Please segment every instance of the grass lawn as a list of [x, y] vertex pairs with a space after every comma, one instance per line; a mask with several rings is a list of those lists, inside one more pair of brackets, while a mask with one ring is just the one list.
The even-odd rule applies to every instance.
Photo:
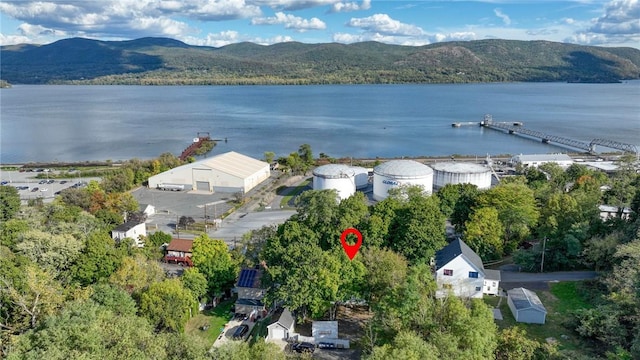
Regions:
[[[547, 338], [553, 337], [558, 343], [560, 350], [571, 350], [580, 352], [588, 356], [593, 354], [588, 350], [588, 345], [581, 340], [573, 331], [564, 325], [570, 317], [570, 311], [582, 308], [587, 308], [591, 306], [577, 289], [580, 282], [560, 282], [551, 284], [551, 291], [535, 291], [545, 307], [547, 311], [546, 321], [545, 325], [533, 324], [517, 323], [508, 306], [507, 299], [503, 298], [499, 308], [502, 312], [503, 320], [496, 320], [496, 323], [500, 329], [516, 326], [526, 330], [529, 337], [540, 342], [546, 342]], [[487, 297], [483, 299], [489, 306], [494, 307], [497, 305], [497, 297]]]
[[312, 180], [308, 179], [304, 181], [301, 184], [296, 187], [285, 196], [282, 199], [280, 204], [281, 208], [286, 207], [290, 207], [289, 203], [293, 198], [293, 197], [298, 195], [300, 194], [308, 187]]
[[[215, 341], [226, 323], [233, 317], [230, 310], [235, 301], [231, 300], [225, 300], [216, 307], [205, 311], [195, 316], [188, 321], [185, 327], [185, 333], [202, 338], [211, 344]], [[202, 330], [202, 326], [209, 326], [207, 330]]]

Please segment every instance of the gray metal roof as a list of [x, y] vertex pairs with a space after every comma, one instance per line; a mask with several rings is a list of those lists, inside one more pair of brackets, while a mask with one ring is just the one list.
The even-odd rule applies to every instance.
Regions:
[[523, 154], [517, 155], [513, 158], [522, 162], [535, 161], [572, 161], [572, 159], [569, 155], [561, 153], [557, 153], [553, 154]]
[[441, 171], [453, 173], [484, 173], [491, 172], [489, 168], [482, 165], [473, 163], [457, 162], [437, 162], [430, 165], [433, 169], [437, 171]]
[[442, 249], [436, 253], [436, 269], [440, 269], [458, 256], [462, 255], [477, 268], [484, 272], [483, 264], [481, 258], [465, 243], [459, 238], [457, 238]]
[[487, 280], [491, 280], [500, 281], [501, 279], [501, 274], [500, 270], [486, 269], [484, 270], [485, 274], [485, 279]]
[[520, 287], [521, 288], [515, 288], [507, 291], [508, 296], [511, 300], [517, 310], [532, 309], [542, 312], [546, 314], [546, 310], [536, 293], [524, 288]]
[[411, 178], [427, 176], [433, 174], [433, 170], [428, 166], [413, 160], [391, 160], [374, 167], [374, 173], [379, 175], [388, 176], [396, 178]]
[[355, 170], [346, 165], [338, 164], [329, 164], [318, 167], [313, 170], [313, 175], [321, 177], [331, 179], [344, 178], [355, 177]]

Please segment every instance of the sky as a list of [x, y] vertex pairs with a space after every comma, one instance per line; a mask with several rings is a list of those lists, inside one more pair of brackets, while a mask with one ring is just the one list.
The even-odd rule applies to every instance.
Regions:
[[446, 41], [487, 39], [494, 38], [518, 40], [546, 40], [587, 45], [640, 47], [640, 0], [508, 0], [442, 1], [420, 0], [416, 1], [342, 0], [38, 0], [0, 0], [0, 45], [23, 43], [44, 44], [71, 37], [81, 37], [104, 40], [129, 40], [149, 36], [174, 38], [189, 44], [217, 47], [247, 41], [266, 45], [288, 41], [311, 43], [378, 41], [384, 43], [417, 46]]

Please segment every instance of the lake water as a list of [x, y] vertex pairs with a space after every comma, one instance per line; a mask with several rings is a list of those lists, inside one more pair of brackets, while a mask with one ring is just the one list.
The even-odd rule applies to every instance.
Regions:
[[209, 132], [213, 138], [228, 138], [214, 149], [213, 154], [234, 150], [260, 159], [265, 151], [273, 151], [280, 157], [296, 150], [300, 144], [309, 143], [316, 155], [322, 152], [334, 157], [389, 157], [463, 154], [480, 156], [506, 154], [560, 152], [564, 149], [474, 126], [451, 128], [453, 122], [480, 121], [485, 113], [492, 113], [494, 121], [522, 121], [527, 128], [589, 142], [595, 138], [604, 138], [640, 146], [640, 80], [619, 84], [512, 83], [488, 84], [398, 85], [244, 86], [55, 86], [17, 85], [10, 89], [0, 90], [0, 163], [15, 163], [45, 161], [122, 160], [136, 157], [143, 159], [153, 158], [164, 152], [179, 154], [199, 132]]

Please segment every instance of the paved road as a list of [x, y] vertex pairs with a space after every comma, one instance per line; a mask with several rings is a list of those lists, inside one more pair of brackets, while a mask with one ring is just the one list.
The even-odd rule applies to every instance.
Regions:
[[593, 271], [582, 271], [560, 272], [538, 273], [512, 272], [508, 271], [501, 271], [501, 282], [539, 282], [562, 281], [577, 281], [596, 278], [597, 277], [597, 273]]

